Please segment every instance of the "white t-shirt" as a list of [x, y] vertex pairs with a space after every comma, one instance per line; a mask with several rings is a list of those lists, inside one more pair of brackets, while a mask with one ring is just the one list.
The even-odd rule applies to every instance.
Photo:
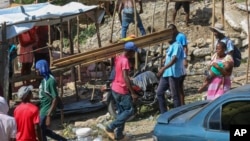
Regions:
[[15, 138], [16, 134], [16, 123], [14, 118], [10, 116], [7, 115], [7, 113], [9, 109], [8, 105], [4, 98], [0, 96], [0, 140], [3, 141], [9, 141], [11, 137], [12, 138]]
[[8, 141], [12, 138], [16, 138], [16, 123], [14, 118], [7, 115], [3, 114], [0, 113], [0, 133], [1, 141]]

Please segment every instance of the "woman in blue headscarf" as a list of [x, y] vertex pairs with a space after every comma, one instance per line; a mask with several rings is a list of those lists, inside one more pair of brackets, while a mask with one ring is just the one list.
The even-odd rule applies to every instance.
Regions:
[[40, 75], [44, 78], [43, 79], [40, 84], [39, 88], [39, 92], [40, 106], [40, 124], [42, 131], [43, 141], [47, 141], [46, 136], [48, 136], [52, 138], [53, 139], [60, 141], [65, 141], [67, 140], [63, 137], [59, 135], [58, 135], [48, 128], [50, 125], [51, 121], [51, 117], [55, 111], [56, 110], [56, 106], [58, 102], [59, 96], [58, 98], [57, 86], [56, 81], [51, 72], [48, 64], [46, 60], [40, 60], [36, 62], [35, 67], [39, 74]]
[[[13, 65], [13, 61], [17, 56], [17, 48], [15, 44], [10, 44], [9, 49], [9, 80], [11, 80], [13, 76], [14, 72]], [[12, 99], [12, 84], [13, 83], [9, 82], [9, 91], [8, 96], [11, 101]]]

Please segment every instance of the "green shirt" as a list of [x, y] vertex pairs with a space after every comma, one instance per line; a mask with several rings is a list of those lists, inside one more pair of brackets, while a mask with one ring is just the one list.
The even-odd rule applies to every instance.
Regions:
[[54, 97], [55, 99], [58, 95], [57, 87], [55, 86], [57, 86], [55, 78], [51, 75], [50, 76], [48, 79], [48, 80], [43, 79], [39, 87], [39, 91], [40, 107], [40, 114], [41, 116], [45, 116], [47, 115], [50, 108], [52, 104]]

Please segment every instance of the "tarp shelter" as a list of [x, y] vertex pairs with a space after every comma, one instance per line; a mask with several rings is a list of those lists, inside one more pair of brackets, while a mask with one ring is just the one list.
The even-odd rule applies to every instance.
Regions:
[[[34, 26], [49, 25], [60, 23], [60, 21], [61, 17], [63, 22], [76, 17], [78, 15], [82, 13], [86, 13], [91, 19], [95, 21], [95, 16], [94, 12], [98, 7], [97, 5], [87, 6], [83, 4], [76, 2], [71, 2], [63, 6], [54, 5], [50, 3], [44, 3], [25, 5], [20, 6], [11, 8], [1, 9], [0, 12], [0, 22], [2, 25], [5, 21], [7, 26], [7, 31], [6, 38], [8, 39], [16, 36], [21, 33], [30, 29]], [[104, 11], [99, 11], [97, 15], [101, 18], [96, 20], [100, 21], [104, 14]], [[2, 35], [0, 35], [0, 41], [2, 41]], [[1, 30], [2, 32], [2, 28], [1, 26]]]
[[0, 77], [0, 84], [4, 89], [4, 93], [6, 97], [8, 90], [9, 80], [8, 75], [9, 77], [8, 56], [8, 51], [7, 40], [20, 34], [30, 29], [35, 26], [47, 25], [51, 25], [60, 23], [75, 18], [79, 15], [84, 13], [94, 21], [100, 23], [100, 22], [104, 15], [104, 11], [98, 9], [97, 5], [88, 6], [81, 3], [75, 2], [71, 2], [62, 6], [54, 5], [50, 3], [44, 3], [25, 5], [9, 8], [4, 9], [0, 9], [0, 33], [1, 31], [0, 38]]

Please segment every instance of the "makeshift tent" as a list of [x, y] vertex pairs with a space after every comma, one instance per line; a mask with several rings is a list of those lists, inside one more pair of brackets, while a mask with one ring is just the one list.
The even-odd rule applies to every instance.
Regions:
[[[93, 10], [97, 10], [98, 6], [97, 5], [87, 6], [83, 4], [76, 2], [71, 2], [63, 6], [54, 5], [50, 3], [44, 3], [25, 5], [9, 8], [4, 9], [0, 9], [0, 24], [6, 23], [7, 29], [6, 28], [7, 31], [6, 38], [9, 39], [18, 35], [19, 34], [24, 32], [30, 29], [34, 26], [49, 25], [57, 24], [61, 22], [60, 20], [62, 19], [62, 22], [67, 21], [70, 19], [76, 18], [78, 14], [84, 13], [94, 21], [96, 20], [95, 16], [98, 16], [97, 21], [99, 24], [104, 15], [104, 11], [103, 10], [97, 11], [96, 12]], [[2, 35], [0, 35], [0, 41], [2, 41]], [[1, 30], [2, 32], [2, 28], [1, 26]]]
[[100, 22], [104, 15], [104, 11], [99, 9], [97, 5], [87, 6], [81, 3], [75, 2], [71, 2], [63, 6], [59, 6], [48, 3], [44, 3], [25, 5], [3, 9], [0, 9], [0, 44], [0, 68], [5, 68], [0, 70], [0, 84], [4, 89], [4, 93], [7, 100], [8, 100], [7, 96], [6, 96], [8, 92], [9, 78], [8, 79], [9, 74], [8, 65], [9, 65], [8, 58], [8, 49], [7, 40], [33, 28], [35, 26], [47, 25], [60, 24], [65, 21], [69, 21], [71, 19], [75, 18], [81, 14], [86, 14], [90, 18], [96, 23], [100, 23]]

